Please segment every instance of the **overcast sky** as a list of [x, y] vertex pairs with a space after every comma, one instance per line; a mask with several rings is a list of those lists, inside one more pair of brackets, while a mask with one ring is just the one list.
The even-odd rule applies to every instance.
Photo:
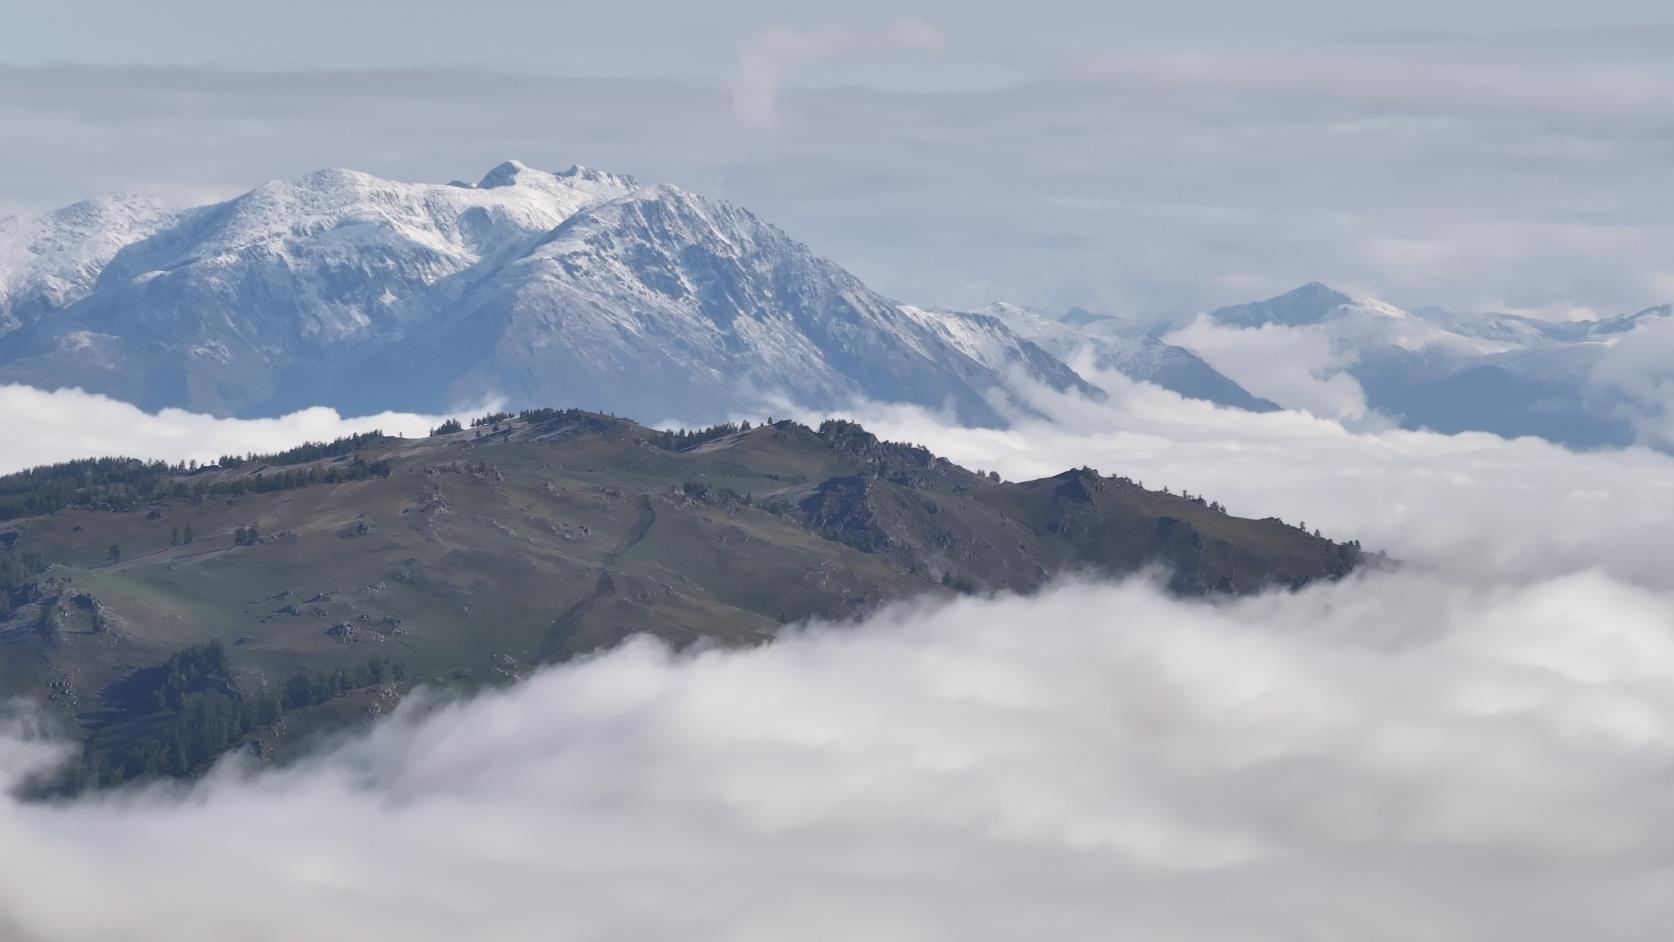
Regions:
[[416, 0], [394, 15], [387, 4], [303, 1], [282, 6], [171, 1], [138, 3], [9, 4], [0, 45], [0, 214], [46, 208], [107, 191], [136, 191], [197, 203], [330, 164], [420, 181], [477, 176], [507, 156], [556, 168], [580, 161], [679, 185], [746, 204], [888, 293], [921, 304], [970, 307], [1001, 299], [1057, 310], [1075, 304], [1141, 316], [1173, 316], [1271, 294], [1315, 278], [1402, 304], [1530, 311], [1557, 317], [1628, 311], [1674, 299], [1674, 267], [1662, 247], [1674, 240], [1674, 15], [1653, 1], [1353, 4], [1290, 0], [1268, 3], [842, 4], [506, 3], [480, 9]]
[[[1271, 0], [1259, 4], [1206, 0], [1162, 4], [1132, 0], [1039, 0], [1028, 4], [951, 0], [850, 0], [840, 5], [757, 0], [696, 4], [659, 0], [622, 0], [616, 3], [510, 0], [476, 8], [444, 0], [297, 0], [284, 4], [242, 4], [193, 0], [155, 0], [142, 4], [97, 0], [62, 0], [56, 3], [5, 3], [8, 28], [0, 37], [0, 59], [14, 63], [203, 64], [265, 68], [472, 66], [550, 75], [723, 79], [731, 73], [739, 44], [763, 29], [778, 27], [807, 31], [870, 24], [908, 16], [931, 24], [948, 39], [952, 54], [924, 71], [982, 65], [1008, 69], [1027, 59], [1163, 46], [1240, 45], [1253, 41], [1286, 41], [1346, 33], [1429, 31], [1487, 32], [1592, 29], [1674, 22], [1667, 5], [1657, 0], [1411, 0], [1398, 4], [1320, 0]], [[889, 86], [909, 69], [858, 77], [858, 81]]]

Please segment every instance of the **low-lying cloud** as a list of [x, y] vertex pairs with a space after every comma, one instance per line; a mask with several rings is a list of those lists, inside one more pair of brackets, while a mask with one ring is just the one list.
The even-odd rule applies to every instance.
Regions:
[[401, 437], [422, 437], [447, 417], [392, 413], [346, 419], [330, 408], [318, 407], [271, 419], [223, 419], [175, 408], [150, 414], [128, 403], [74, 389], [46, 391], [24, 385], [0, 385], [0, 426], [6, 429], [5, 449], [0, 452], [0, 474], [80, 458], [123, 456], [153, 460], [210, 462], [224, 455], [273, 452], [308, 442], [319, 442], [375, 430]]
[[[856, 624], [802, 626], [764, 648], [673, 653], [647, 640], [460, 702], [418, 695], [363, 735], [323, 746], [291, 767], [253, 770], [231, 761], [202, 782], [39, 803], [0, 800], [0, 936], [11, 941], [400, 938], [964, 939], [1132, 937], [1154, 939], [1659, 939], [1674, 916], [1665, 881], [1674, 853], [1674, 585], [1660, 559], [1674, 530], [1674, 459], [1644, 449], [1578, 455], [1541, 441], [1394, 431], [1357, 433], [1307, 413], [1253, 414], [1217, 408], [1107, 375], [1108, 401], [1024, 390], [1041, 414], [1005, 430], [956, 428], [919, 409], [867, 405], [852, 412], [875, 431], [1020, 480], [1082, 464], [1212, 496], [1242, 515], [1275, 514], [1392, 551], [1409, 565], [1295, 592], [1217, 603], [1170, 598], [1152, 580], [1061, 584], [1036, 595], [900, 604]], [[141, 412], [106, 398], [0, 389], [0, 419], [22, 445], [6, 454], [18, 464], [106, 449], [166, 457], [273, 448], [371, 426], [423, 431], [435, 417], [340, 418], [322, 409], [263, 423]], [[65, 757], [47, 734], [14, 721], [0, 732], [0, 791]]]
[[[1275, 516], [1389, 553], [1407, 563], [1480, 579], [1535, 579], [1595, 566], [1643, 585], [1674, 588], [1663, 558], [1674, 529], [1674, 457], [1642, 448], [1580, 454], [1532, 437], [1510, 441], [1487, 433], [1451, 435], [1399, 430], [1356, 431], [1304, 412], [1256, 414], [1214, 406], [1109, 373], [1096, 378], [1112, 394], [1102, 402], [1018, 383], [1016, 388], [1035, 413], [1014, 415], [1007, 429], [966, 428], [942, 415], [911, 406], [862, 404], [844, 412], [884, 438], [919, 443], [967, 467], [997, 471], [1010, 480], [1034, 479], [1083, 465], [1137, 479], [1152, 488], [1185, 489], [1220, 501], [1239, 517]], [[173, 409], [151, 415], [125, 403], [72, 390], [52, 392], [0, 386], [0, 424], [8, 429], [9, 445], [0, 455], [0, 472], [71, 458], [119, 454], [166, 460], [212, 460], [220, 455], [271, 451], [377, 428], [394, 435], [421, 437], [445, 417], [394, 413], [349, 419], [322, 407], [274, 419], [220, 419]], [[783, 404], [771, 411], [780, 416], [796, 412]]]
[[1595, 566], [1648, 586], [1674, 587], [1674, 578], [1662, 560], [1674, 532], [1674, 458], [1644, 448], [1580, 453], [1534, 438], [1509, 440], [1485, 433], [1449, 435], [1407, 430], [1350, 431], [1338, 422], [1295, 411], [1257, 414], [1221, 408], [1108, 373], [1097, 379], [1112, 395], [1104, 402], [1020, 385], [1038, 415], [1017, 415], [1008, 429], [972, 429], [949, 424], [941, 417], [913, 407], [869, 406], [852, 411], [869, 429], [886, 438], [917, 442], [965, 466], [998, 471], [1009, 480], [1028, 480], [1080, 465], [1134, 478], [1153, 488], [1183, 489], [1221, 501], [1235, 516], [1277, 516], [1340, 540], [1356, 538], [1411, 565], [1430, 566], [1470, 579], [1539, 578]]
[[[1039, 595], [890, 608], [861, 625], [814, 626], [757, 649], [676, 655], [645, 641], [459, 704], [407, 706], [369, 732], [289, 768], [250, 774], [230, 766], [189, 790], [152, 789], [51, 804], [0, 803], [0, 934], [19, 942], [99, 940], [482, 939], [1086, 939], [1660, 939], [1674, 916], [1665, 881], [1674, 850], [1674, 800], [1666, 784], [1674, 746], [1674, 599], [1585, 572], [1526, 586], [1476, 586], [1409, 571], [1221, 605], [1172, 600], [1147, 582], [1063, 586]], [[0, 766], [9, 780], [45, 763], [40, 744], [12, 733], [0, 741]]]
[[1353, 364], [1352, 355], [1335, 347], [1330, 336], [1314, 328], [1269, 324], [1243, 329], [1221, 327], [1202, 314], [1184, 327], [1167, 336], [1168, 342], [1187, 348], [1253, 394], [1292, 409], [1302, 410], [1327, 419], [1352, 422], [1366, 418], [1368, 410], [1365, 394], [1358, 381], [1344, 370]]

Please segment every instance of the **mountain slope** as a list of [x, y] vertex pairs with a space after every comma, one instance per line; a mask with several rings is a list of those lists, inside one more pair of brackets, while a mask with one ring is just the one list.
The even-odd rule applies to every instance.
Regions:
[[[861, 397], [949, 408], [966, 421], [993, 424], [1004, 420], [991, 397], [1004, 384], [994, 362], [973, 357], [959, 342], [968, 325], [942, 323], [872, 292], [851, 275], [742, 209], [680, 190], [575, 167], [554, 175], [508, 161], [474, 185], [406, 184], [337, 169], [268, 184], [227, 202], [171, 215], [159, 212], [99, 226], [115, 212], [78, 212], [57, 242], [39, 237], [40, 221], [10, 221], [0, 233], [0, 276], [12, 302], [0, 310], [0, 380], [49, 387], [75, 385], [149, 407], [182, 406], [224, 415], [258, 415], [321, 404], [357, 409], [432, 410], [500, 396], [515, 405], [563, 401], [687, 420], [720, 417], [775, 401], [828, 409]], [[998, 325], [987, 326], [989, 345], [1031, 378], [1061, 389], [1085, 384], [1061, 363]]]
[[1255, 412], [1275, 411], [1278, 405], [1256, 396], [1185, 348], [1169, 343], [1115, 318], [1097, 316], [1078, 309], [1055, 321], [1016, 305], [994, 304], [986, 312], [1002, 320], [1015, 334], [1031, 341], [1057, 357], [1068, 361], [1089, 354], [1093, 369], [1118, 372], [1133, 380], [1151, 383], [1192, 398]]
[[[518, 401], [606, 402], [627, 412], [680, 416], [674, 410], [692, 402], [716, 403], [711, 413], [726, 414], [781, 394], [801, 403], [838, 404], [860, 397], [949, 407], [964, 420], [988, 424], [1001, 421], [987, 394], [1003, 386], [1003, 369], [966, 344], [968, 330], [879, 296], [850, 274], [743, 209], [666, 186], [649, 187], [573, 215], [524, 254], [474, 284], [449, 311], [373, 362], [375, 370], [394, 375], [408, 362], [410, 383], [356, 404], [360, 409], [456, 401], [489, 388]], [[1070, 369], [996, 325], [989, 325], [985, 350], [1058, 389], [1086, 385]]]
[[[1353, 377], [1364, 392], [1367, 405], [1407, 426], [1449, 433], [1476, 430], [1512, 437], [1530, 435], [1579, 448], [1622, 446], [1642, 441], [1665, 448], [1674, 444], [1645, 436], [1647, 427], [1659, 423], [1665, 411], [1659, 394], [1660, 332], [1674, 309], [1666, 306], [1599, 321], [1547, 322], [1511, 314], [1463, 315], [1432, 307], [1409, 312], [1379, 301], [1353, 297], [1316, 283], [1264, 301], [1218, 309], [1202, 316], [1208, 324], [1239, 330], [1278, 329], [1324, 338], [1340, 366], [1335, 368]], [[1237, 364], [1224, 361], [1219, 365], [1237, 374]]]
[[102, 270], [121, 249], [168, 225], [181, 214], [156, 200], [143, 197], [109, 197], [88, 200], [47, 213], [0, 219], [0, 335], [75, 302], [89, 294]]
[[182, 666], [189, 695], [230, 691], [255, 704], [302, 675], [302, 705], [360, 704], [344, 676], [363, 675], [370, 655], [403, 664], [409, 679], [485, 683], [647, 632], [675, 643], [756, 644], [799, 619], [856, 616], [892, 599], [980, 590], [1033, 590], [1057, 575], [1089, 569], [1113, 575], [1164, 564], [1178, 593], [1241, 592], [1340, 577], [1361, 562], [1359, 551], [1272, 520], [1243, 520], [1200, 498], [1157, 493], [1086, 468], [1023, 484], [1001, 484], [912, 446], [882, 442], [852, 423], [831, 422], [817, 430], [791, 423], [677, 436], [593, 413], [546, 411], [413, 441], [374, 436], [192, 471], [122, 462], [92, 462], [0, 478], [0, 695], [45, 696], [86, 732], [95, 763], [153, 737], [171, 721], [157, 667], [190, 646], [220, 642], [211, 681]]
[[532, 174], [520, 185], [508, 185], [504, 166], [475, 188], [396, 183], [349, 171], [325, 170], [292, 181], [275, 181], [228, 202], [186, 212], [115, 252], [100, 269], [92, 289], [52, 318], [43, 318], [0, 342], [0, 378], [40, 386], [77, 385], [150, 407], [183, 405], [220, 414], [245, 414], [286, 400], [286, 371], [299, 364], [311, 371], [360, 346], [398, 340], [407, 325], [431, 317], [451, 277], [518, 251], [586, 205], [628, 193], [632, 182], [575, 171], [562, 175]]

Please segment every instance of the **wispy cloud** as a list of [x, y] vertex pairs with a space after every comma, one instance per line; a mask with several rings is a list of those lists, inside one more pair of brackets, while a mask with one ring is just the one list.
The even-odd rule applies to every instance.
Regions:
[[880, 28], [866, 29], [838, 26], [810, 29], [774, 27], [756, 33], [740, 47], [733, 87], [733, 105], [738, 116], [758, 125], [774, 121], [784, 83], [798, 70], [823, 62], [904, 53], [939, 53], [946, 47], [946, 40], [936, 28], [917, 18], [901, 17]]

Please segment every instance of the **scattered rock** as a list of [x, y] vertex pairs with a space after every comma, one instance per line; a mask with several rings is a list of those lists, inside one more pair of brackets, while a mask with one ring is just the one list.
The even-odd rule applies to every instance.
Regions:
[[375, 526], [369, 521], [365, 519], [357, 519], [344, 526], [337, 531], [338, 536], [345, 539], [368, 535], [375, 531]]
[[365, 631], [350, 622], [339, 622], [326, 629], [325, 633], [344, 644], [356, 644], [371, 641], [382, 641], [383, 637], [375, 633]]

